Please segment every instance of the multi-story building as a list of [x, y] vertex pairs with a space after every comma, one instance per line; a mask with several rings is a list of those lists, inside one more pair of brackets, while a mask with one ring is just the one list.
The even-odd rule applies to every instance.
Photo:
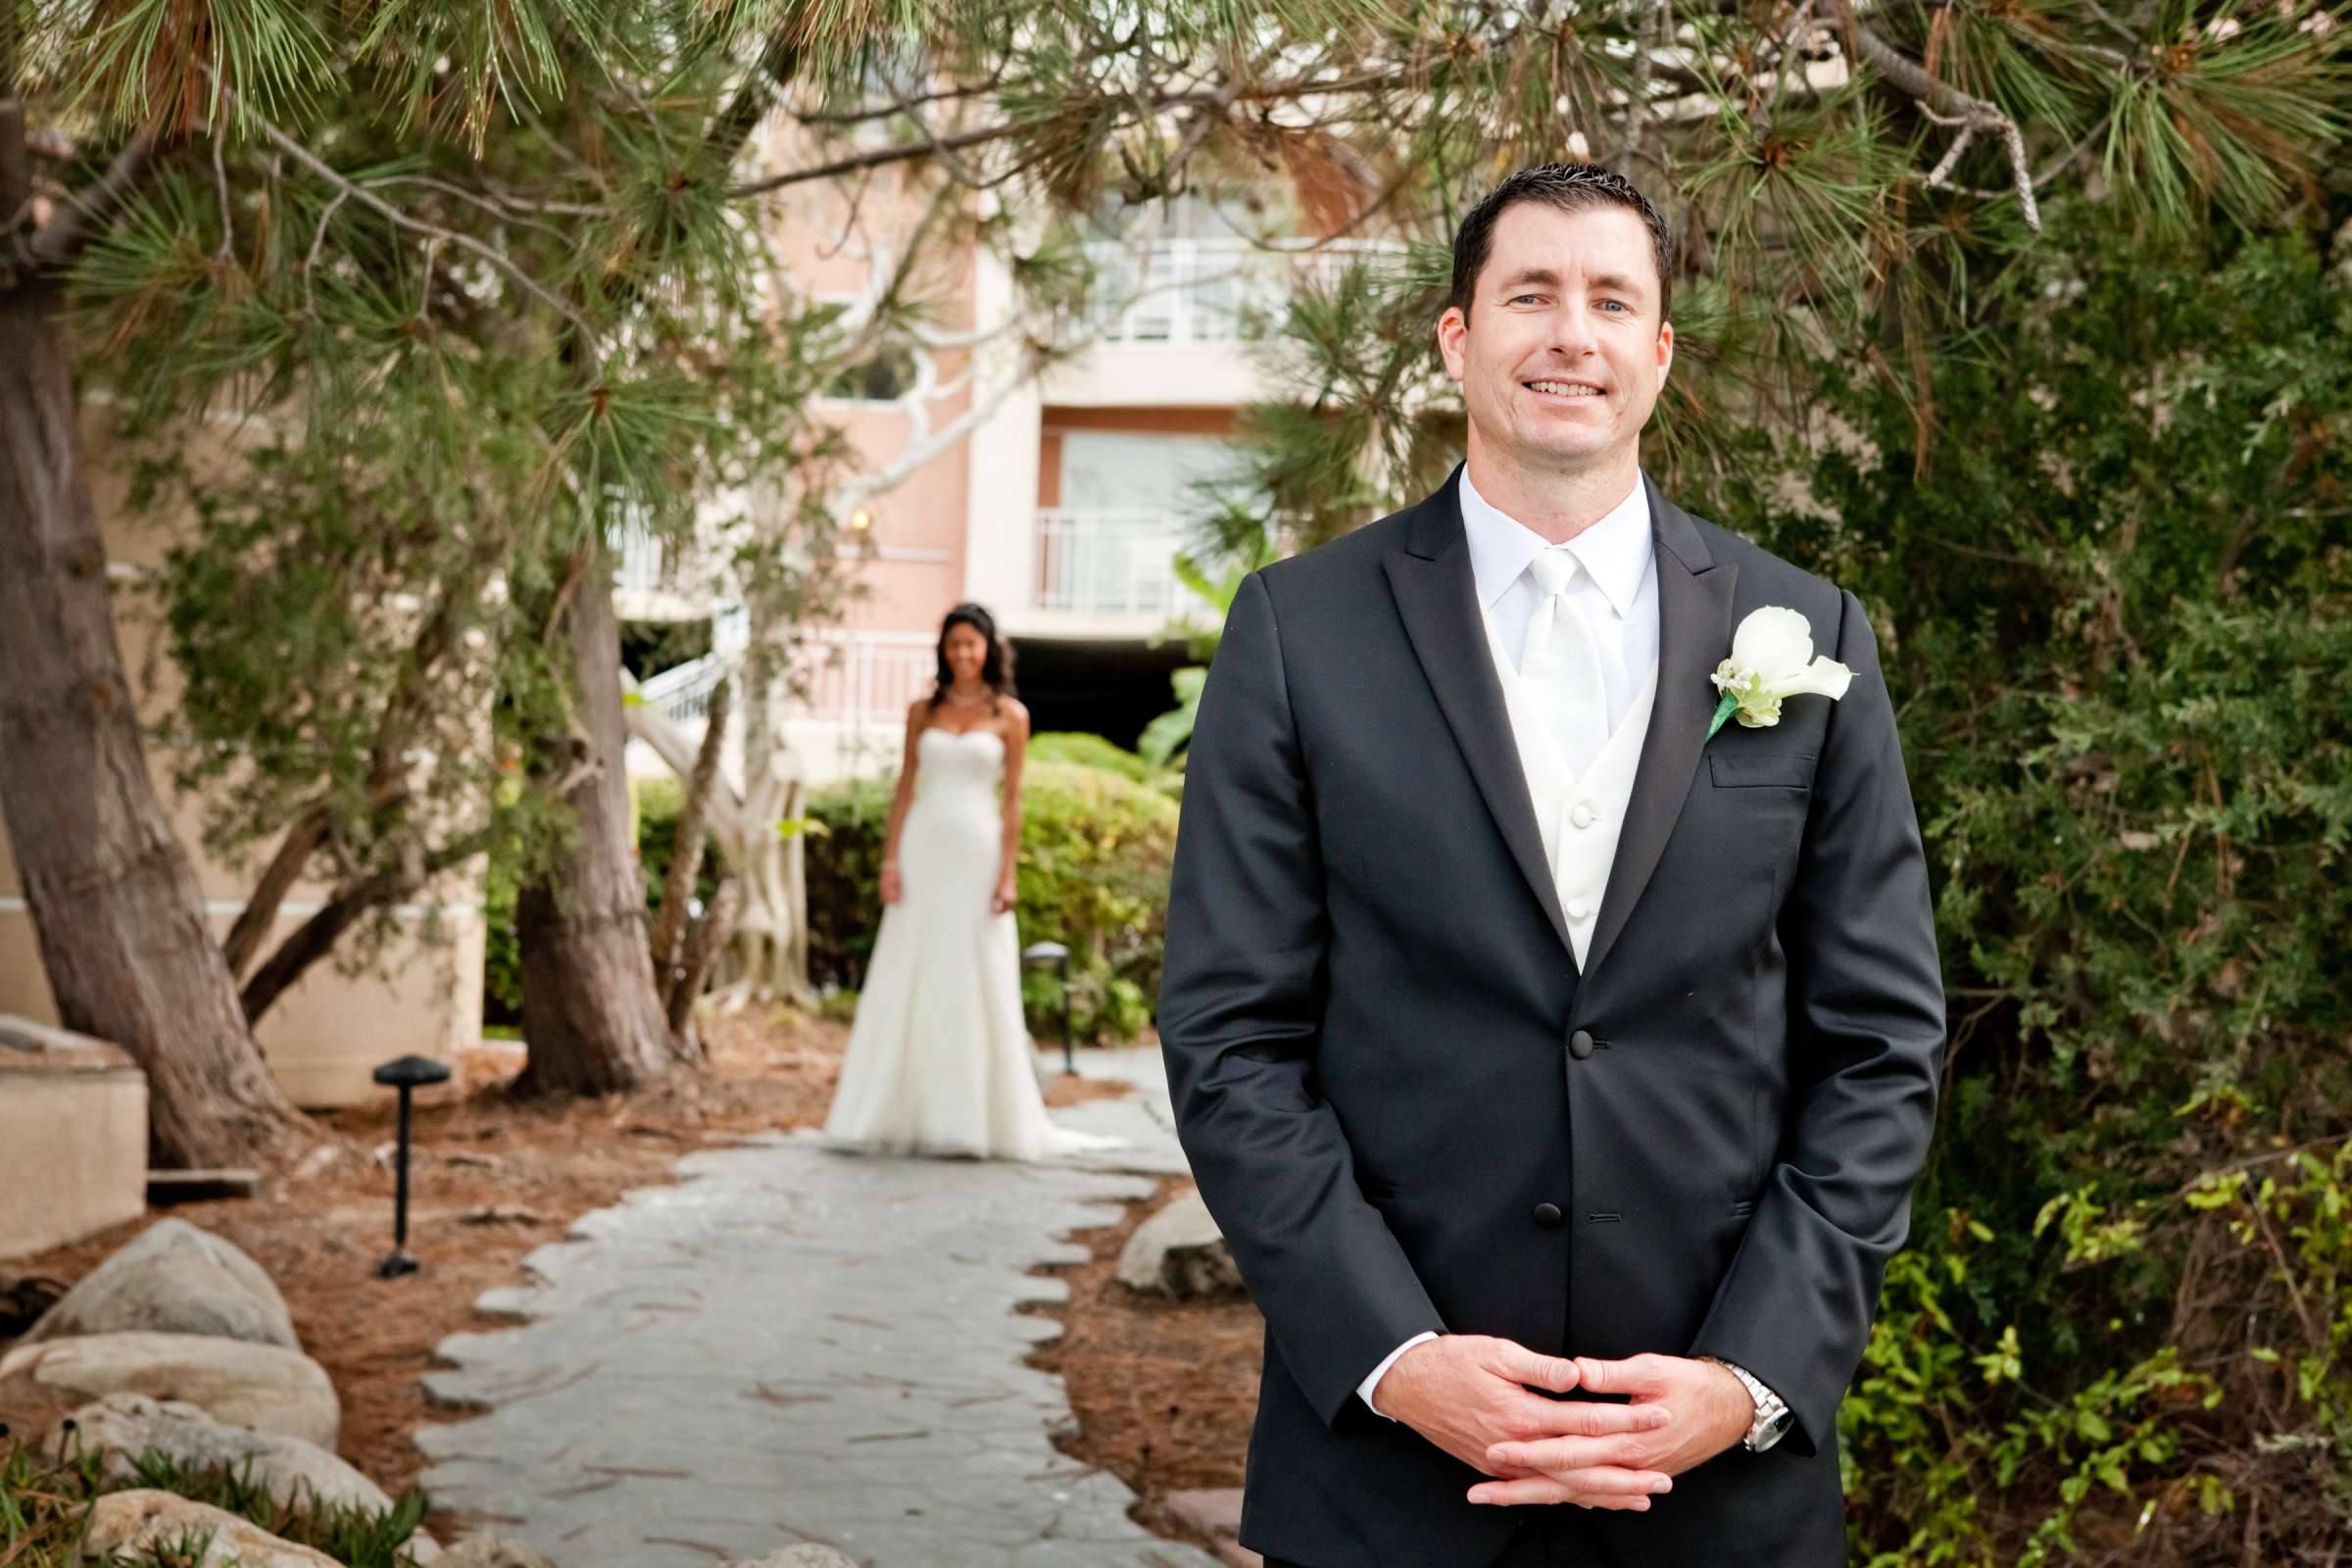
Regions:
[[[1183, 200], [1156, 212], [1150, 228], [1092, 248], [1110, 304], [1087, 347], [1042, 373], [1008, 386], [968, 379], [960, 349], [931, 376], [954, 393], [924, 403], [915, 367], [857, 379], [825, 404], [872, 471], [894, 465], [920, 436], [974, 418], [968, 433], [897, 485], [855, 508], [861, 594], [839, 628], [819, 638], [808, 670], [808, 697], [786, 716], [786, 731], [814, 779], [896, 768], [906, 704], [931, 686], [937, 629], [947, 610], [966, 600], [983, 604], [1016, 644], [1016, 679], [1040, 730], [1082, 728], [1130, 745], [1150, 718], [1173, 706], [1167, 676], [1190, 659], [1170, 628], [1217, 613], [1179, 581], [1171, 563], [1196, 543], [1201, 482], [1231, 470], [1234, 433], [1242, 408], [1271, 391], [1248, 329], [1279, 307], [1286, 290], [1343, 264], [1363, 242], [1261, 241], [1234, 231], [1208, 203]], [[689, 721], [743, 635], [724, 602], [686, 604], [662, 593], [660, 552], [644, 546], [623, 569], [623, 616], [711, 615], [718, 623], [712, 656], [651, 679], [647, 700]], [[959, 259], [947, 298], [964, 325], [1000, 321], [1012, 307], [1012, 282], [1001, 261], [976, 250]], [[854, 298], [873, 262], [804, 253], [802, 263], [820, 295]], [[826, 192], [795, 212], [795, 236], [805, 243], [838, 231], [840, 193]], [[632, 765], [660, 768], [648, 753]]]

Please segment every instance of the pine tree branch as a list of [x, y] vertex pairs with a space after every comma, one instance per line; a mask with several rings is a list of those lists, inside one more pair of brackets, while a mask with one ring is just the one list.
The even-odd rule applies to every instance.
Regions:
[[2009, 152], [2015, 189], [2027, 225], [2037, 232], [2041, 226], [2033, 174], [2028, 165], [2022, 130], [1996, 104], [1972, 96], [1936, 77], [1859, 21], [1852, 0], [1835, 0], [1844, 35], [1854, 56], [1914, 101], [1927, 118], [1938, 124], [1961, 127], [1961, 135], [1928, 178], [1930, 188], [1942, 188], [1969, 141], [1979, 132], [1999, 136]]
[[597, 332], [583, 316], [501, 250], [470, 235], [414, 217], [335, 171], [290, 135], [243, 103], [234, 90], [222, 85], [223, 96], [270, 143], [347, 198], [360, 202], [401, 229], [457, 246], [477, 256], [568, 320], [580, 335], [580, 345], [593, 366], [601, 363]]

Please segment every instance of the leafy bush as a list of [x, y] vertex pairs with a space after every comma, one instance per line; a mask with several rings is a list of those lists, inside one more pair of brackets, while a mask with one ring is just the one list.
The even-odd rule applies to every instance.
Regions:
[[[1023, 772], [1024, 816], [1016, 915], [1023, 942], [1059, 941], [1072, 949], [1072, 1027], [1081, 1040], [1125, 1042], [1148, 1027], [1161, 964], [1168, 875], [1178, 808], [1166, 795], [1105, 768], [1033, 759]], [[810, 842], [808, 874], [811, 966], [816, 980], [860, 985], [879, 923], [878, 881], [892, 783], [866, 779], [816, 792], [809, 811], [828, 831]], [[1062, 1001], [1059, 976], [1042, 971], [1024, 975], [1023, 993], [1031, 1030], [1042, 1038], [1059, 1038]]]
[[1031, 738], [1028, 756], [1031, 763], [1046, 761], [1073, 763], [1112, 771], [1132, 781], [1172, 793], [1181, 791], [1182, 775], [1151, 763], [1137, 753], [1128, 751], [1098, 735], [1086, 732], [1042, 732]]
[[1756, 436], [1758, 474], [1777, 457], [1808, 506], [1768, 484], [1709, 498], [1719, 518], [1857, 589], [1878, 625], [1933, 867], [1953, 1022], [1938, 1146], [1843, 1423], [1855, 1560], [1875, 1568], [2094, 1558], [2146, 1564], [2323, 1561], [2352, 1530], [2352, 497], [2343, 432], [2352, 420], [2352, 286], [2311, 237], [2247, 237], [2188, 256], [2136, 243], [2108, 212], [2075, 203], [1984, 293], [1986, 326], [1973, 354], [1891, 373], [1861, 363], [1831, 373], [1825, 411], [1854, 437], [1815, 449]]
[[[678, 821], [684, 806], [684, 785], [673, 776], [633, 779], [636, 844], [647, 889], [646, 899], [649, 914], [659, 907], [661, 892], [675, 845]], [[704, 858], [694, 895], [707, 906], [715, 895], [720, 865], [719, 846], [715, 838], [707, 834]]]
[[[279, 1495], [252, 1479], [250, 1465], [186, 1467], [153, 1451], [132, 1460], [133, 1475], [112, 1483], [100, 1479], [100, 1454], [75, 1451], [65, 1464], [44, 1458], [0, 1429], [0, 1562], [15, 1568], [80, 1568], [90, 1506], [102, 1494], [125, 1490], [156, 1489], [232, 1513], [288, 1542], [320, 1551], [351, 1568], [414, 1568], [408, 1545], [429, 1506], [427, 1495], [412, 1488], [386, 1513], [320, 1500], [299, 1486], [292, 1495]], [[191, 1541], [162, 1543], [136, 1557], [112, 1556], [109, 1568], [188, 1568], [203, 1556], [203, 1544]]]
[[[521, 956], [516, 929], [517, 868], [514, 855], [494, 845], [486, 872], [483, 915], [485, 923], [484, 1021], [486, 1028], [518, 1024], [521, 1012]], [[674, 844], [678, 817], [683, 806], [683, 786], [671, 776], [631, 780], [632, 816], [649, 915], [659, 907], [661, 891]], [[716, 838], [709, 838], [696, 895], [707, 904], [715, 894], [720, 853]]]

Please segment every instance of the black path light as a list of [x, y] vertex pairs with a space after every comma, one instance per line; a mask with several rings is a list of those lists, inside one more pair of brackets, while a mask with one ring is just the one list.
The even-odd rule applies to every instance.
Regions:
[[452, 1075], [448, 1065], [414, 1054], [385, 1063], [373, 1069], [372, 1078], [377, 1084], [396, 1088], [399, 1094], [394, 1251], [383, 1259], [376, 1270], [381, 1278], [390, 1279], [416, 1272], [420, 1264], [407, 1249], [412, 1097], [416, 1088], [445, 1083]]
[[1062, 992], [1062, 1038], [1065, 1073], [1076, 1077], [1077, 1072], [1074, 1061], [1070, 959], [1070, 950], [1062, 944], [1046, 941], [1033, 944], [1024, 950], [1022, 956], [1024, 963], [1033, 968], [1058, 965]]

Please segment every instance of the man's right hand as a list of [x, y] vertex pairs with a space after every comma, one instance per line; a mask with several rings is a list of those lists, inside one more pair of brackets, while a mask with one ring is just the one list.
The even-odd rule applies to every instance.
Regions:
[[[1492, 1444], [1559, 1436], [1601, 1437], [1647, 1433], [1665, 1424], [1668, 1417], [1657, 1407], [1544, 1398], [1534, 1388], [1565, 1395], [1578, 1385], [1578, 1370], [1573, 1360], [1541, 1354], [1506, 1339], [1464, 1334], [1442, 1336], [1411, 1348], [1389, 1368], [1373, 1391], [1377, 1410], [1411, 1427], [1425, 1439], [1486, 1475], [1501, 1475], [1485, 1458]], [[1577, 1472], [1574, 1501], [1585, 1507], [1646, 1512], [1652, 1494], [1670, 1490], [1671, 1478], [1661, 1472], [1599, 1464]]]

